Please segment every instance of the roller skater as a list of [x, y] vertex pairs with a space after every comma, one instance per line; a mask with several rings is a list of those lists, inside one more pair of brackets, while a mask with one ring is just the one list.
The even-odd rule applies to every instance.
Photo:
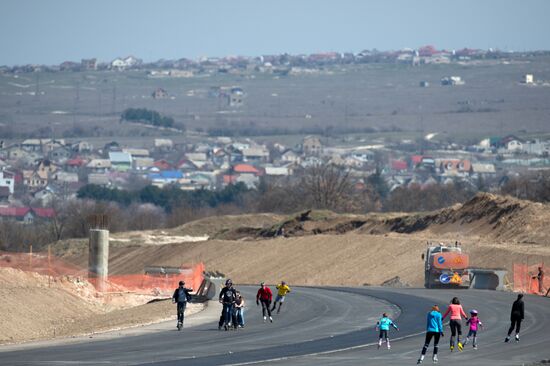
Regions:
[[382, 345], [384, 339], [385, 339], [388, 351], [391, 347], [390, 344], [390, 340], [388, 334], [391, 326], [398, 331], [400, 331], [399, 330], [395, 323], [388, 317], [387, 313], [383, 313], [382, 317], [381, 318], [377, 323], [376, 329], [381, 333], [379, 333], [378, 350]]

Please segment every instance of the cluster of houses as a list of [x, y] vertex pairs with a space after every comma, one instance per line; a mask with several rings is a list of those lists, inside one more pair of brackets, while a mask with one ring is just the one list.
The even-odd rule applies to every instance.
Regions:
[[276, 143], [264, 144], [248, 139], [234, 139], [227, 137], [207, 138], [202, 142], [176, 144], [170, 139], [155, 138], [149, 148], [124, 146], [115, 141], [96, 148], [87, 141], [68, 142], [62, 139], [30, 139], [8, 145], [0, 143], [0, 217], [10, 217], [27, 223], [39, 218], [49, 218], [55, 215], [50, 206], [54, 200], [75, 197], [78, 190], [87, 184], [130, 189], [136, 180], [159, 187], [174, 185], [183, 190], [214, 190], [241, 182], [251, 189], [255, 189], [262, 179], [276, 181], [280, 184], [296, 179], [309, 167], [321, 164], [333, 164], [349, 170], [356, 187], [363, 188], [370, 174], [382, 174], [390, 190], [414, 184], [424, 187], [435, 184], [450, 184], [460, 181], [475, 187], [481, 178], [486, 182], [498, 182], [525, 169], [550, 169], [550, 141], [523, 140], [514, 136], [486, 139], [474, 146], [449, 146], [432, 142], [427, 154], [409, 154], [396, 143], [361, 146], [328, 146], [323, 137], [305, 136], [299, 145], [289, 147]]
[[320, 68], [331, 65], [371, 63], [402, 63], [415, 65], [426, 64], [447, 64], [453, 62], [468, 62], [474, 60], [520, 57], [531, 54], [529, 52], [519, 53], [510, 53], [492, 49], [486, 50], [466, 48], [458, 50], [439, 50], [432, 46], [425, 46], [415, 49], [409, 48], [389, 51], [367, 50], [356, 53], [325, 52], [321, 53], [292, 55], [287, 53], [274, 55], [265, 55], [253, 57], [241, 56], [215, 57], [205, 57], [195, 60], [183, 58], [176, 60], [161, 60], [146, 63], [141, 59], [134, 56], [120, 57], [108, 62], [100, 62], [95, 58], [83, 59], [79, 62], [66, 61], [58, 65], [49, 66], [43, 65], [4, 66], [0, 67], [0, 71], [16, 72], [43, 71], [79, 71], [102, 70], [124, 71], [133, 70], [145, 70], [153, 77], [190, 77], [206, 73], [241, 74], [245, 72], [261, 72], [286, 74], [318, 72]]

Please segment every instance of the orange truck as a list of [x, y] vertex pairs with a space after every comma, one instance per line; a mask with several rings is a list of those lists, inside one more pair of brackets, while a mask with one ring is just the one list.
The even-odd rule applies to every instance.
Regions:
[[429, 246], [426, 251], [425, 255], [422, 256], [425, 262], [425, 288], [468, 288], [470, 285], [470, 276], [468, 271], [469, 261], [469, 256], [462, 252], [461, 248], [457, 246], [447, 246], [443, 244], [435, 246]]

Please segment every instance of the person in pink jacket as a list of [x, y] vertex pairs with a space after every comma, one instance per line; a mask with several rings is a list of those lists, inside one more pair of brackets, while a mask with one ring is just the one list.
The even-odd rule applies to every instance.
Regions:
[[461, 321], [463, 316], [467, 320], [467, 316], [464, 311], [462, 307], [458, 298], [454, 297], [451, 302], [443, 316], [443, 321], [450, 313], [450, 321], [449, 323], [451, 331], [450, 343], [450, 347], [451, 353], [454, 349], [455, 345], [454, 340], [457, 335], [457, 345], [459, 350], [462, 351], [463, 349], [463, 345], [460, 338], [462, 334], [462, 325]]

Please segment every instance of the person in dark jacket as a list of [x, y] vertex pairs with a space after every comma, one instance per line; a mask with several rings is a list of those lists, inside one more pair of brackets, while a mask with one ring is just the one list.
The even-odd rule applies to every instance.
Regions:
[[222, 315], [224, 319], [220, 318], [219, 328], [220, 330], [223, 322], [224, 329], [228, 330], [231, 323], [233, 313], [233, 309], [237, 296], [235, 288], [233, 288], [233, 284], [231, 279], [227, 279], [224, 288], [220, 291], [219, 298], [219, 302], [223, 304]]
[[177, 327], [180, 331], [183, 326], [184, 317], [184, 313], [186, 308], [187, 302], [191, 300], [190, 292], [194, 291], [185, 287], [185, 281], [179, 281], [179, 288], [175, 289], [174, 293], [172, 297], [172, 302], [177, 304], [177, 318], [178, 320]]
[[511, 311], [511, 325], [508, 331], [507, 337], [505, 338], [505, 342], [510, 342], [510, 337], [515, 327], [515, 333], [516, 331], [515, 338], [516, 342], [519, 342], [520, 339], [519, 336], [521, 325], [521, 323], [524, 318], [524, 309], [523, 294], [518, 294], [516, 301], [513, 303]]

